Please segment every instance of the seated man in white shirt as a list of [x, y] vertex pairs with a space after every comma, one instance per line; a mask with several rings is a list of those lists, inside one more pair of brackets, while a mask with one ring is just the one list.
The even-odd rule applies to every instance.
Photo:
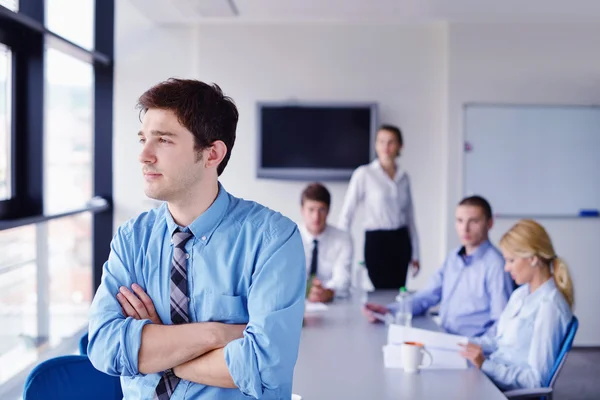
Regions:
[[351, 270], [353, 253], [352, 240], [348, 233], [328, 224], [327, 219], [331, 201], [330, 191], [320, 183], [312, 183], [305, 188], [301, 197], [301, 212], [303, 220], [300, 230], [304, 245], [307, 267], [307, 279], [313, 278], [308, 298], [312, 302], [329, 302], [336, 296], [347, 296], [351, 281]]

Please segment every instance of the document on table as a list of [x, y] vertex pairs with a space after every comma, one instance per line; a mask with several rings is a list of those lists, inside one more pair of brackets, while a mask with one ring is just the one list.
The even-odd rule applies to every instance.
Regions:
[[388, 346], [399, 346], [406, 341], [413, 341], [422, 343], [427, 351], [432, 354], [433, 362], [430, 368], [435, 369], [466, 369], [468, 365], [466, 360], [460, 354], [461, 348], [459, 344], [468, 344], [468, 338], [463, 336], [449, 334], [441, 332], [437, 332], [416, 328], [392, 324], [388, 330]]
[[305, 312], [308, 313], [314, 313], [326, 311], [328, 310], [328, 305], [325, 304], [320, 302], [312, 302], [306, 301], [305, 304]]

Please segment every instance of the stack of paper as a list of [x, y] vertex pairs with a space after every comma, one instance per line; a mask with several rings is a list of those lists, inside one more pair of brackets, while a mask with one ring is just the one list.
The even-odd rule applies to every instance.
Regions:
[[[386, 367], [394, 368], [398, 368], [402, 367], [400, 346], [403, 342], [408, 341], [420, 342], [431, 355], [433, 359], [432, 365], [428, 368], [437, 369], [464, 369], [468, 368], [467, 361], [459, 354], [462, 349], [459, 344], [468, 344], [468, 338], [463, 336], [453, 335], [445, 333], [398, 325], [390, 325], [388, 332], [388, 344], [384, 348], [384, 358]], [[423, 360], [427, 362], [427, 355]]]
[[328, 305], [318, 302], [312, 302], [306, 301], [305, 304], [305, 313], [316, 313], [326, 311], [328, 310]]

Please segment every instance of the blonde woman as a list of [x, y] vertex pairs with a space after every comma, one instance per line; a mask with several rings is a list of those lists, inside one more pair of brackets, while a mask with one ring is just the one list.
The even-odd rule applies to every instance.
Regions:
[[502, 390], [542, 387], [548, 379], [573, 316], [572, 310], [574, 299], [572, 282], [565, 261], [557, 256], [548, 233], [541, 225], [532, 220], [520, 220], [501, 238], [500, 245], [505, 261], [505, 269], [521, 287], [514, 291], [498, 322], [497, 332], [495, 336], [485, 336], [472, 339], [461, 354], [479, 368]]

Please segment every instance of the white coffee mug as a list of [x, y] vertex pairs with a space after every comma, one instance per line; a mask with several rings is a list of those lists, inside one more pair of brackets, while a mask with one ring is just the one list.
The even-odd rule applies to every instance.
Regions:
[[[410, 373], [415, 373], [424, 368], [431, 366], [433, 359], [430, 353], [425, 349], [423, 344], [418, 342], [404, 342], [401, 346], [402, 361], [403, 367], [405, 372]], [[422, 364], [425, 353], [429, 358], [429, 362], [425, 364]]]

